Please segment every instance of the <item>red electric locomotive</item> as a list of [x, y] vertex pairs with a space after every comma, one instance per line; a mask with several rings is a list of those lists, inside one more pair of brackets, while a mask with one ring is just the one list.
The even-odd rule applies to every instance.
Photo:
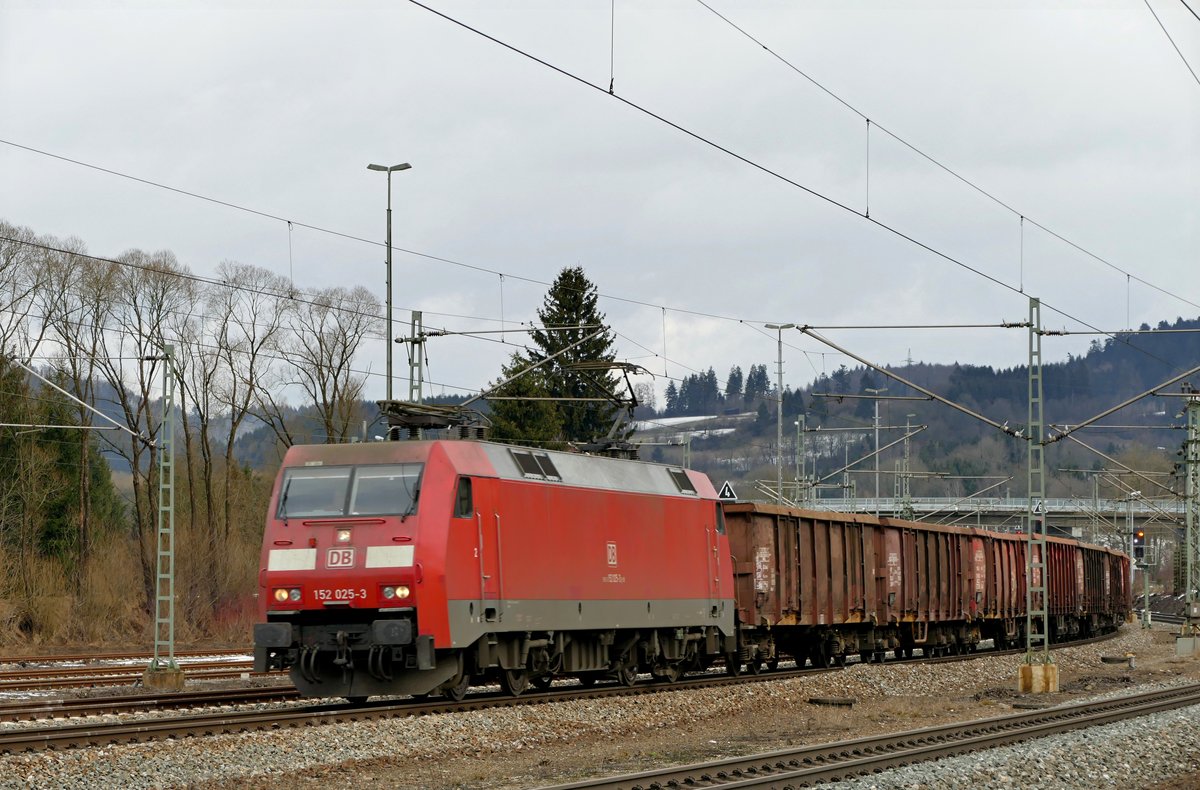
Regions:
[[571, 453], [542, 451], [483, 442], [437, 440], [291, 447], [279, 473], [266, 524], [259, 582], [262, 621], [254, 629], [256, 671], [286, 667], [303, 695], [363, 698], [372, 695], [441, 693], [460, 699], [473, 679], [495, 678], [513, 695], [561, 674], [589, 683], [606, 676], [631, 684], [639, 671], [670, 680], [734, 649], [733, 574], [722, 512], [710, 482], [703, 474], [669, 466]]

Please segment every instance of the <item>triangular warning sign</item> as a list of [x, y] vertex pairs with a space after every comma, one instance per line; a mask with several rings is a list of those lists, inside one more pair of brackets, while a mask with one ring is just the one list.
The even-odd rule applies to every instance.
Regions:
[[732, 487], [729, 481], [725, 481], [718, 494], [718, 498], [722, 500], [734, 501], [737, 500], [737, 496]]

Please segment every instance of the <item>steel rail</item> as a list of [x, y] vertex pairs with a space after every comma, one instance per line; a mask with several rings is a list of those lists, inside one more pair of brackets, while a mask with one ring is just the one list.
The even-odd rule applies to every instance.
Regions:
[[0, 721], [15, 722], [39, 720], [79, 718], [98, 715], [112, 715], [160, 709], [243, 704], [291, 700], [300, 698], [298, 690], [290, 684], [257, 688], [197, 691], [103, 697], [40, 699], [30, 699], [0, 703]]
[[[826, 672], [841, 671], [837, 666], [741, 674], [737, 676], [713, 675], [681, 679], [673, 683], [654, 681], [637, 683], [633, 686], [609, 685], [595, 688], [567, 687], [513, 697], [496, 692], [476, 692], [461, 701], [383, 700], [359, 705], [350, 703], [329, 703], [286, 710], [227, 712], [110, 723], [29, 727], [0, 733], [0, 753], [33, 751], [255, 730], [273, 729], [372, 719], [403, 717], [575, 700], [639, 695], [788, 679]], [[942, 658], [923, 657], [906, 660], [938, 662], [1006, 655], [1009, 651], [987, 651]], [[1061, 647], [1075, 646], [1095, 639], [1055, 645]]]
[[[88, 662], [99, 662], [115, 660], [144, 659], [149, 660], [153, 658], [153, 652], [138, 651], [118, 653], [57, 654], [0, 656], [0, 665], [11, 664], [50, 663], [77, 661]], [[217, 648], [202, 650], [176, 651], [176, 659], [223, 655], [250, 655], [253, 651], [251, 647], [242, 648]]]
[[[131, 665], [115, 666], [94, 666], [82, 665], [69, 667], [28, 667], [16, 670], [0, 671], [0, 686], [6, 680], [21, 680], [36, 678], [68, 677], [86, 675], [102, 676], [124, 674], [142, 674], [144, 667]], [[216, 662], [179, 662], [182, 668], [195, 670], [218, 669], [237, 669], [252, 668], [252, 661], [218, 661]]]
[[542, 704], [561, 701], [639, 695], [772, 680], [838, 670], [810, 668], [766, 675], [716, 676], [679, 681], [671, 684], [660, 682], [640, 682], [630, 687], [615, 685], [585, 689], [577, 686], [510, 697], [498, 691], [471, 693], [462, 701], [441, 700], [384, 700], [362, 704], [346, 703], [327, 703], [285, 710], [224, 712], [119, 722], [55, 725], [0, 731], [0, 753], [19, 752], [148, 741], [157, 739], [369, 720]]
[[1200, 683], [1186, 686], [1030, 712], [786, 750], [724, 760], [559, 785], [543, 790], [650, 790], [669, 787], [790, 788], [859, 777], [923, 761], [1001, 746], [1080, 728], [1094, 726], [1200, 703]]

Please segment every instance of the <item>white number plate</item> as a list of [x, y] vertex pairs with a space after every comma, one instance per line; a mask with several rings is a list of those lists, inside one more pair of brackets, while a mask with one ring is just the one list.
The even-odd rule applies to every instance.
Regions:
[[365, 600], [367, 596], [367, 592], [365, 588], [338, 588], [334, 589], [316, 589], [313, 591], [316, 601], [344, 601]]

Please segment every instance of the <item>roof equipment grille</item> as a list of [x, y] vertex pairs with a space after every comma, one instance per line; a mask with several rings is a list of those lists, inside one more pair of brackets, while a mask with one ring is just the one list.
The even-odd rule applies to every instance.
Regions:
[[681, 493], [697, 494], [696, 488], [691, 481], [686, 472], [681, 469], [668, 469], [669, 473]]
[[561, 477], [547, 453], [513, 449], [509, 451], [525, 478], [545, 479], [557, 481], [561, 481]]

